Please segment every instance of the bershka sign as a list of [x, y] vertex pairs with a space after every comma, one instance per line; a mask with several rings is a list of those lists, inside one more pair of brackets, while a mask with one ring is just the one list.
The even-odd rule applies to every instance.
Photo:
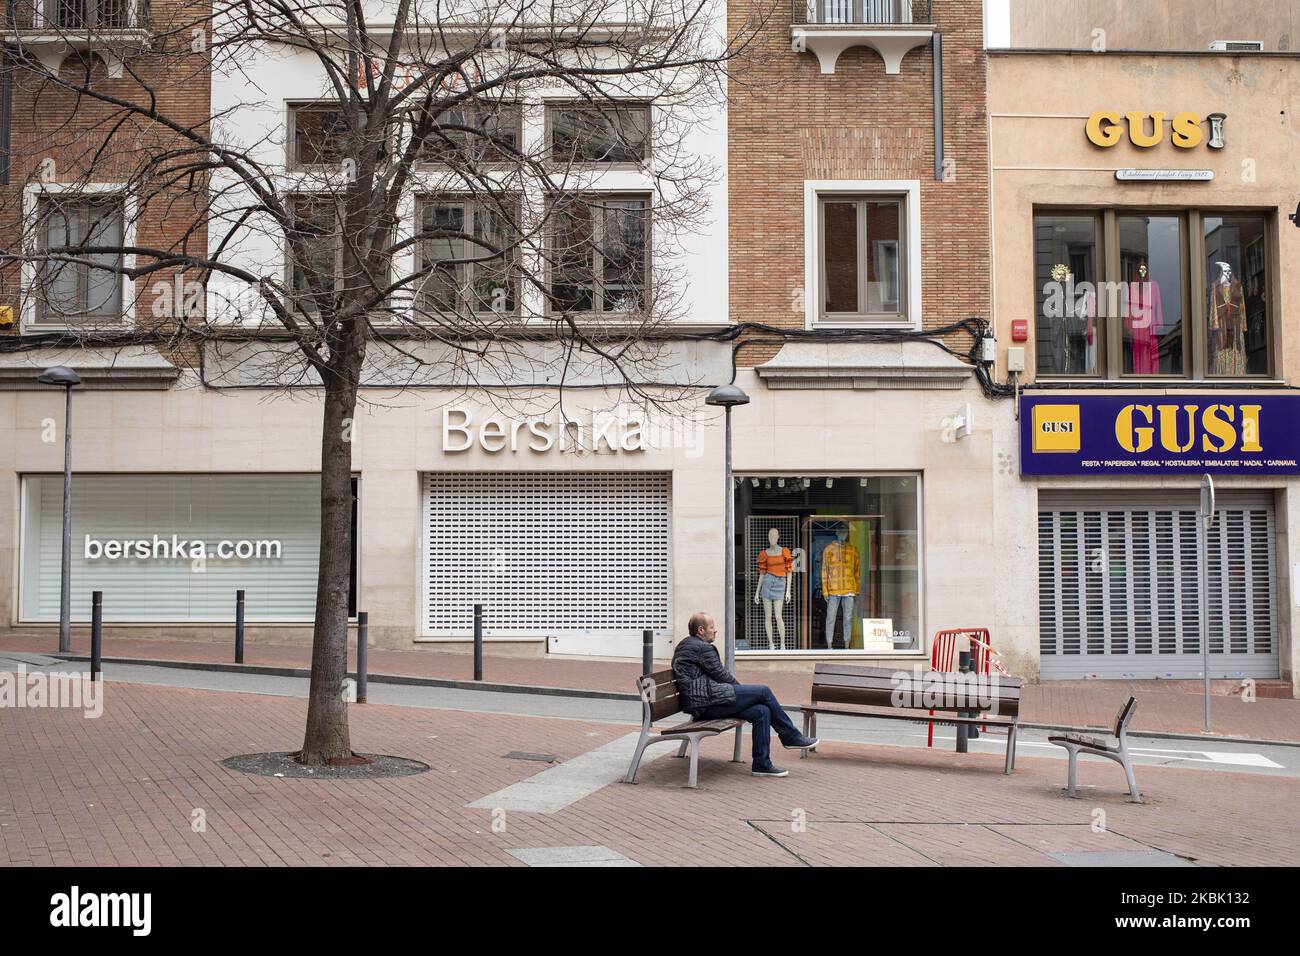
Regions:
[[476, 446], [489, 453], [531, 451], [537, 453], [558, 452], [644, 452], [649, 446], [646, 424], [643, 418], [616, 413], [593, 413], [587, 421], [543, 417], [516, 419], [492, 415], [476, 421], [470, 411], [459, 407], [449, 407], [442, 410], [442, 450], [447, 453], [467, 452]]
[[1300, 394], [1256, 394], [1242, 395], [1068, 395], [1021, 397], [1020, 412], [1021, 475], [1199, 474], [1206, 472], [1243, 475], [1300, 473]]

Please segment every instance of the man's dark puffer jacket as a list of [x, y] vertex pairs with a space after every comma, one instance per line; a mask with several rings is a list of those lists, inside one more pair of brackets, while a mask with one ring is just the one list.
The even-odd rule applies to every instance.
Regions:
[[683, 640], [675, 649], [672, 666], [684, 711], [694, 715], [711, 706], [735, 702], [736, 694], [734, 686], [740, 682], [723, 666], [717, 650], [712, 643], [692, 635]]

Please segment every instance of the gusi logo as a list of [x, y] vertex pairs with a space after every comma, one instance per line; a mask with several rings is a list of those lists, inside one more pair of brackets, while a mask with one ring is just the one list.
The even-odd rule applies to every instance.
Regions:
[[1078, 453], [1081, 448], [1081, 433], [1080, 406], [1076, 404], [1040, 404], [1033, 407], [1032, 416], [1032, 452], [1037, 453]]
[[1214, 404], [1203, 407], [1193, 404], [1131, 404], [1123, 407], [1115, 419], [1115, 435], [1120, 447], [1131, 453], [1142, 453], [1152, 449], [1158, 436], [1160, 446], [1165, 452], [1178, 453], [1192, 451], [1200, 438], [1199, 452], [1224, 453], [1237, 448], [1243, 453], [1261, 452], [1260, 435], [1260, 404]]

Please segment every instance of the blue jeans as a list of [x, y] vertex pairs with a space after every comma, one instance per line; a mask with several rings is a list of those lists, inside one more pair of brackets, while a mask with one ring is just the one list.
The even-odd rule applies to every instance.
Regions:
[[782, 742], [793, 740], [801, 735], [767, 685], [735, 685], [736, 699], [734, 703], [719, 704], [706, 708], [695, 716], [705, 720], [738, 717], [752, 724], [752, 752], [753, 768], [758, 769], [770, 766], [770, 733], [773, 726]]

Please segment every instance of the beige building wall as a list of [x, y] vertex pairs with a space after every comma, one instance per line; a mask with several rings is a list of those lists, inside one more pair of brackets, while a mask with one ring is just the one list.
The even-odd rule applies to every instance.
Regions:
[[[354, 428], [354, 468], [361, 480], [359, 522], [359, 606], [370, 613], [372, 641], [379, 646], [406, 647], [418, 639], [420, 614], [421, 474], [431, 471], [631, 470], [673, 472], [673, 610], [721, 605], [722, 526], [719, 519], [722, 482], [720, 429], [704, 427], [694, 448], [679, 444], [645, 452], [585, 454], [487, 452], [477, 447], [464, 453], [444, 454], [441, 448], [442, 406], [449, 401], [473, 411], [477, 420], [509, 406], [450, 393], [415, 391], [401, 394], [366, 392]], [[260, 390], [219, 391], [192, 387], [164, 391], [87, 391], [74, 394], [73, 455], [75, 473], [310, 473], [319, 471], [320, 407], [312, 393], [287, 394]], [[51, 390], [0, 392], [0, 582], [0, 621], [26, 632], [50, 631], [51, 625], [19, 625], [17, 604], [21, 475], [62, 472], [63, 392]], [[227, 639], [230, 626], [148, 624], [106, 629], [106, 641], [117, 631], [145, 637]], [[311, 628], [301, 625], [250, 625], [249, 640], [307, 641]], [[58, 424], [53, 443], [41, 440], [50, 419]], [[566, 406], [572, 415], [590, 399], [571, 397]], [[717, 415], [702, 406], [693, 413], [709, 420]]]
[[[720, 411], [704, 406], [702, 390], [662, 449], [636, 453], [566, 455], [522, 451], [443, 453], [441, 445], [441, 409], [449, 399], [481, 416], [510, 412], [507, 402], [424, 391], [391, 394], [369, 391], [357, 411], [354, 466], [361, 479], [359, 526], [359, 606], [370, 613], [372, 643], [385, 647], [412, 647], [421, 641], [421, 476], [424, 472], [570, 469], [664, 471], [672, 472], [672, 627], [678, 637], [690, 612], [700, 609], [723, 613], [723, 434]], [[875, 472], [915, 472], [923, 477], [922, 623], [927, 637], [940, 627], [991, 626], [992, 486], [989, 464], [995, 406], [984, 399], [972, 379], [964, 388], [932, 391], [770, 390], [752, 370], [741, 370], [738, 380], [753, 402], [735, 411], [735, 469], [741, 473], [869, 474]], [[318, 471], [320, 410], [313, 394], [183, 387], [165, 391], [85, 391], [74, 394], [74, 469], [80, 473], [297, 473]], [[57, 624], [19, 624], [17, 605], [21, 475], [61, 472], [63, 395], [57, 388], [37, 391], [0, 391], [0, 629], [0, 633], [56, 633]], [[116, 635], [229, 641], [231, 625], [146, 624], [105, 627], [107, 647]], [[305, 625], [249, 625], [249, 641], [303, 642], [311, 635]], [[974, 405], [974, 436], [945, 442], [945, 420], [961, 412], [967, 401]], [[811, 667], [812, 657], [764, 661], [749, 657], [745, 667]], [[570, 412], [611, 397], [585, 393], [565, 399]], [[500, 648], [526, 654], [546, 653], [541, 642]], [[49, 418], [59, 423], [52, 443], [41, 440]], [[671, 653], [666, 639], [656, 647], [660, 658]]]
[[[1300, 385], [1300, 337], [1294, 319], [1300, 312], [1300, 233], [1286, 218], [1300, 199], [1300, 169], [1296, 162], [1300, 131], [1290, 111], [1300, 99], [1300, 57], [1080, 55], [1000, 52], [990, 54], [990, 104], [995, 308], [999, 381], [1007, 381], [1007, 347], [1024, 346], [1027, 369], [1020, 382], [1034, 382], [1034, 251], [1032, 222], [1035, 207], [1236, 208], [1273, 211], [1270, 269], [1276, 371], [1285, 384]], [[995, 523], [998, 576], [995, 615], [1005, 641], [1036, 661], [1038, 634], [1037, 500], [1039, 488], [1195, 488], [1197, 478], [1019, 478], [1019, 440], [1012, 402], [1001, 405], [993, 436]], [[1300, 542], [1300, 479], [1284, 478], [1223, 478], [1220, 488], [1273, 488], [1277, 504], [1276, 581], [1282, 675], [1296, 683], [1300, 668], [1300, 629], [1293, 613], [1292, 569], [1300, 560], [1292, 542]], [[1166, 112], [1164, 143], [1141, 150], [1125, 139], [1107, 150], [1093, 146], [1084, 133], [1088, 116], [1099, 110]], [[1179, 111], [1226, 113], [1224, 149], [1177, 149], [1169, 143], [1168, 117]], [[1124, 183], [1115, 181], [1116, 168], [1212, 169], [1213, 182], [1167, 183]], [[1148, 396], [1194, 390], [1197, 383], [1187, 380], [1131, 391]], [[1017, 319], [1029, 321], [1031, 341], [1013, 344], [1010, 324]]]
[[1213, 40], [1260, 40], [1266, 51], [1300, 50], [1300, 2], [1294, 0], [1093, 0], [1011, 0], [1011, 47], [1016, 48], [1095, 50], [1100, 42], [1108, 49], [1205, 51]]

